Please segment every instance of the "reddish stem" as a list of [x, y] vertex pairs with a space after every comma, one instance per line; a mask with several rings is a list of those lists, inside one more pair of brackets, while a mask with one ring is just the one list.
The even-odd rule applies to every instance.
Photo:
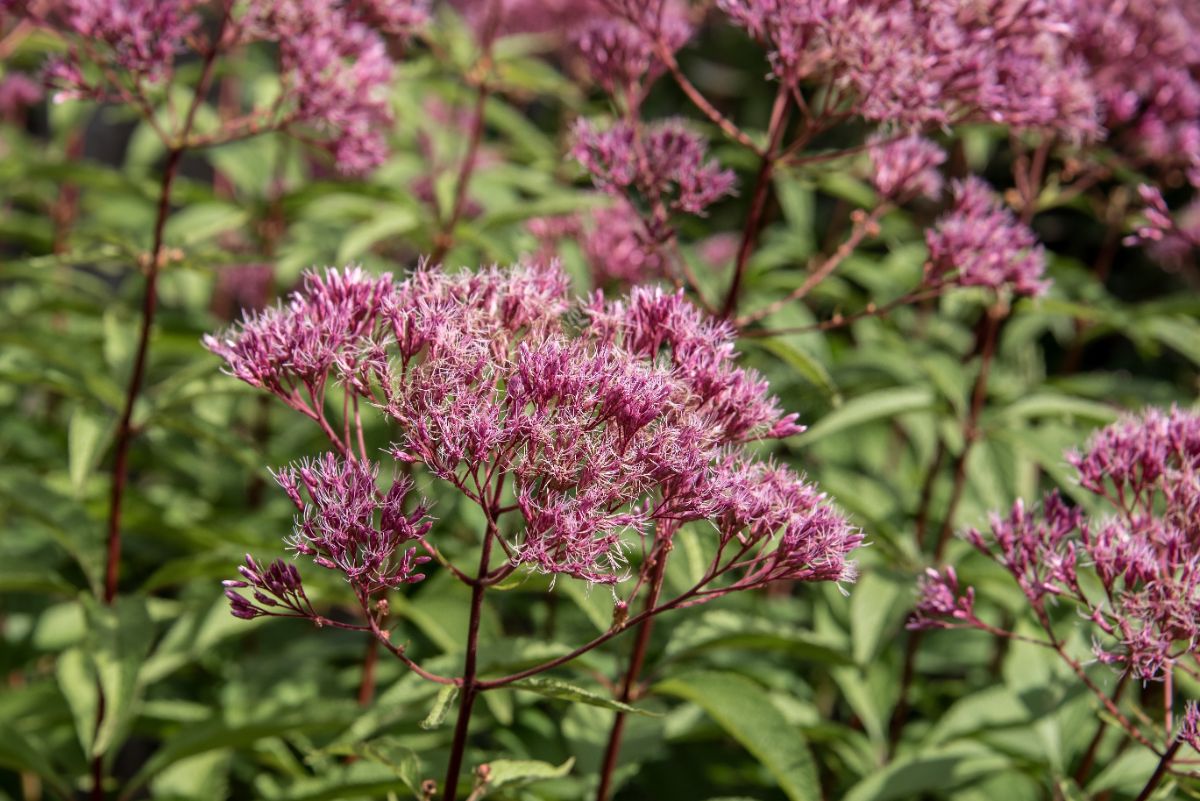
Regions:
[[[628, 703], [636, 699], [638, 678], [644, 664], [654, 621], [653, 617], [648, 617], [640, 622], [629, 664], [617, 699], [624, 703]], [[626, 716], [623, 712], [617, 710], [604, 755], [596, 801], [607, 801], [611, 788], [612, 778], [620, 752]], [[663, 546], [656, 558], [651, 573], [649, 594], [645, 604], [645, 610], [653, 610], [658, 600], [665, 575], [665, 566], [670, 550], [668, 541], [664, 541]]]
[[[142, 306], [142, 319], [136, 353], [115, 438], [115, 450], [108, 525], [107, 555], [104, 591], [104, 603], [111, 605], [116, 596], [121, 552], [121, 509], [128, 472], [128, 455], [133, 435], [132, 414], [143, 384], [150, 339], [157, 307], [157, 282], [163, 256], [165, 226], [170, 213], [170, 194], [185, 149], [184, 145], [173, 145], [168, 152], [162, 176], [151, 250], [147, 267], [148, 272]], [[177, 141], [184, 142], [191, 130], [199, 108], [207, 94], [213, 77], [216, 60], [228, 24], [231, 3], [226, 3], [219, 27], [205, 56], [203, 69]]]
[[[455, 194], [449, 216], [441, 226], [435, 238], [434, 249], [430, 257], [430, 263], [436, 265], [440, 263], [454, 242], [454, 230], [460, 219], [466, 206], [469, 185], [478, 159], [478, 152], [483, 138], [485, 110], [490, 88], [485, 78], [478, 83], [475, 103], [473, 109], [467, 151], [461, 164], [456, 184]], [[480, 65], [486, 70], [490, 68], [490, 55], [486, 53]]]
[[1182, 738], [1176, 738], [1163, 754], [1158, 763], [1154, 772], [1134, 801], [1148, 801], [1169, 770], [1171, 762], [1183, 743]]
[[121, 520], [122, 504], [128, 472], [128, 454], [133, 435], [132, 418], [134, 407], [143, 385], [149, 342], [157, 306], [157, 284], [163, 247], [163, 235], [170, 210], [170, 192], [183, 152], [173, 148], [168, 155], [162, 179], [154, 235], [142, 305], [142, 321], [135, 357], [115, 438], [115, 452], [108, 524], [107, 555], [103, 602], [111, 605], [116, 597], [121, 553]]
[[973, 386], [970, 409], [963, 426], [964, 446], [954, 461], [954, 481], [951, 495], [935, 549], [934, 556], [935, 563], [941, 563], [952, 532], [955, 513], [964, 491], [967, 477], [967, 461], [973, 446], [979, 438], [980, 433], [978, 425], [985, 401], [991, 366], [994, 358], [999, 327], [1007, 312], [999, 303], [989, 307], [981, 336], [981, 362], [980, 369]]
[[[1074, 775], [1076, 783], [1082, 786], [1089, 776], [1095, 761], [1096, 754], [1107, 728], [1108, 724], [1106, 719], [1101, 718], [1096, 731], [1086, 750], [1078, 768]], [[1122, 674], [1111, 696], [1111, 700], [1114, 704], [1119, 701], [1130, 675], [1128, 671]]]
[[735, 313], [749, 257], [753, 253], [765, 214], [772, 176], [778, 156], [777, 151], [785, 129], [789, 96], [786, 86], [780, 85], [770, 117], [767, 149], [762, 154], [762, 161], [757, 175], [749, 213], [744, 227], [733, 276], [722, 310], [722, 317], [731, 318]]
[[452, 801], [456, 798], [459, 779], [466, 747], [472, 708], [476, 699], [482, 688], [477, 678], [477, 661], [478, 639], [483, 601], [486, 585], [482, 579], [487, 575], [493, 539], [498, 536], [494, 523], [490, 522], [483, 542], [477, 578], [473, 584], [464, 663], [460, 694], [459, 711], [455, 727], [448, 766], [442, 794], [443, 801]]
[[362, 675], [357, 698], [358, 704], [363, 707], [369, 706], [373, 700], [376, 683], [375, 679], [378, 656], [378, 640], [374, 636], [368, 640], [363, 662]]

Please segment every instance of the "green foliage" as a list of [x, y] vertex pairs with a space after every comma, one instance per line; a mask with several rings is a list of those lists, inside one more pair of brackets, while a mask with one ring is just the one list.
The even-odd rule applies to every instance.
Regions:
[[[271, 263], [274, 297], [310, 266], [360, 262], [373, 271], [409, 269], [436, 246], [468, 137], [422, 110], [470, 107], [475, 89], [463, 78], [480, 54], [470, 30], [447, 12], [431, 43], [406, 62], [394, 89], [393, 157], [363, 181], [334, 180], [285, 135], [268, 135], [191, 154], [175, 187], [145, 388], [135, 405], [118, 602], [101, 604], [114, 443], [136, 347], [163, 147], [143, 122], [128, 137], [107, 108], [85, 103], [58, 105], [32, 126], [0, 126], [0, 472], [0, 799], [75, 798], [89, 791], [93, 759], [102, 762], [109, 799], [422, 799], [449, 759], [458, 689], [428, 683], [379, 652], [373, 697], [359, 705], [367, 635], [288, 620], [242, 622], [229, 617], [220, 589], [247, 552], [275, 554], [295, 512], [265, 471], [324, 448], [319, 432], [225, 376], [199, 339], [237, 314], [222, 276], [240, 264]], [[867, 534], [857, 584], [736, 594], [656, 620], [642, 694], [618, 695], [633, 637], [625, 632], [558, 670], [482, 694], [464, 760], [475, 781], [471, 799], [590, 799], [614, 716], [625, 715], [626, 737], [616, 775], [621, 801], [1136, 798], [1156, 760], [1107, 727], [1088, 776], [1075, 775], [1105, 712], [1050, 653], [972, 633], [929, 633], [914, 651], [908, 698], [899, 693], [911, 636], [903, 631], [915, 584], [941, 534], [984, 522], [989, 511], [1055, 486], [1076, 497], [1062, 454], [1125, 410], [1148, 404], [1195, 404], [1200, 366], [1200, 303], [1188, 276], [1165, 272], [1132, 249], [1118, 249], [1107, 277], [1089, 266], [1125, 224], [1101, 218], [1100, 194], [1126, 190], [1117, 183], [1070, 207], [1049, 197], [1034, 223], [1052, 253], [1049, 296], [1015, 304], [1002, 327], [958, 494], [953, 463], [969, 449], [965, 429], [982, 360], [977, 334], [992, 298], [967, 289], [877, 314], [850, 315], [900, 299], [921, 273], [928, 208], [889, 213], [880, 234], [807, 297], [761, 321], [782, 333], [742, 338], [738, 350], [809, 427], [772, 454], [805, 470]], [[575, 114], [605, 107], [566, 75], [539, 37], [514, 37], [496, 53], [495, 91], [485, 104], [485, 151], [444, 261], [455, 266], [507, 262], [536, 247], [528, 220], [601, 205], [565, 158], [565, 127]], [[763, 309], [804, 282], [806, 262], [840, 242], [835, 216], [874, 201], [857, 154], [831, 167], [781, 169], [773, 177], [773, 205], [747, 273], [741, 310]], [[519, 572], [488, 595], [481, 628], [481, 676], [496, 678], [564, 654], [615, 626], [608, 589]], [[469, 592], [431, 562], [429, 580], [391, 595], [391, 640], [430, 672], [459, 675]], [[685, 67], [731, 111], [764, 121], [774, 92], [758, 59], [714, 35], [687, 51]], [[707, 233], [740, 234], [758, 161], [733, 145], [716, 151], [739, 175], [742, 193], [704, 220], [681, 224], [680, 253], [693, 265]], [[442, 557], [470, 565], [481, 515], [427, 479]], [[1020, 596], [961, 540], [948, 542], [962, 578], [1000, 601], [986, 611], [1011, 622], [1021, 616]], [[1014, 153], [1005, 133], [981, 126], [958, 131], [969, 159], [1004, 184]], [[695, 556], [709, 531], [697, 525], [679, 531], [666, 586], [688, 588], [706, 565]], [[314, 604], [335, 620], [350, 619], [355, 600], [336, 577], [305, 573]], [[646, 100], [647, 114], [693, 113], [678, 88], [663, 80]], [[67, 140], [93, 125], [123, 156], [80, 158]], [[698, 291], [723, 298], [730, 264], [699, 270]], [[249, 59], [236, 76], [247, 92], [274, 92]], [[579, 254], [563, 253], [580, 294], [594, 289]], [[31, 62], [54, 44], [34, 35], [13, 56]], [[1086, 675], [1109, 690], [1116, 679], [1105, 666], [1087, 665]], [[372, 447], [385, 448], [397, 432], [367, 429]], [[1198, 793], [1182, 778], [1165, 793]], [[431, 198], [415, 189], [421, 177], [432, 178]], [[842, 314], [846, 324], [815, 329]]]

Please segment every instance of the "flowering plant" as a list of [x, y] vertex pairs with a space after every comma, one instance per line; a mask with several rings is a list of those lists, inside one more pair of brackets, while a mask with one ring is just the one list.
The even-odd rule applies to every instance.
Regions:
[[899, 798], [1146, 799], [1197, 791], [1194, 549], [1200, 152], [1200, 16], [1187, 0], [463, 0], [0, 0], [0, 448], [0, 639], [0, 798], [533, 799]]

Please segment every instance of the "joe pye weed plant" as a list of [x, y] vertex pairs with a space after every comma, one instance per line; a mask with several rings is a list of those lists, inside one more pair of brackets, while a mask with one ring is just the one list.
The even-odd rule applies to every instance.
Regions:
[[1196, 568], [1200, 115], [1200, 12], [1184, 0], [717, 0], [466, 0], [430, 5], [410, 0], [10, 0], [0, 5], [0, 222], [1, 555], [0, 799], [536, 799], [1153, 799], [1197, 792]]

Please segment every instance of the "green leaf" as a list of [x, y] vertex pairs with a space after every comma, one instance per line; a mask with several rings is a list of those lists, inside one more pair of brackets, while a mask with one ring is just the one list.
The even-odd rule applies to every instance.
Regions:
[[825, 366], [812, 355], [800, 348], [779, 338], [770, 338], [759, 340], [750, 339], [745, 341], [751, 342], [772, 353], [810, 382], [822, 390], [835, 404], [840, 402], [841, 398], [837, 387]]
[[523, 690], [536, 693], [545, 697], [561, 700], [572, 701], [621, 712], [650, 716], [655, 716], [652, 713], [581, 687], [556, 679], [534, 676], [507, 685], [513, 689]]
[[666, 645], [665, 655], [669, 660], [681, 659], [718, 649], [769, 651], [784, 653], [795, 659], [833, 664], [847, 664], [851, 662], [841, 643], [801, 628], [754, 619], [725, 609], [713, 609], [680, 624]]
[[793, 801], [808, 801], [822, 798], [814, 761], [801, 732], [791, 726], [758, 684], [738, 674], [715, 672], [696, 672], [677, 676], [656, 684], [653, 689], [657, 692], [682, 698], [699, 706], [733, 738], [749, 751], [770, 773], [786, 796]]
[[69, 475], [76, 498], [80, 496], [87, 480], [94, 470], [103, 452], [102, 443], [107, 438], [105, 422], [102, 418], [87, 411], [84, 407], [80, 406], [71, 414], [67, 429]]
[[445, 685], [439, 691], [432, 708], [426, 718], [419, 724], [422, 729], [429, 730], [438, 728], [443, 724], [451, 706], [458, 694], [458, 688], [453, 685]]
[[1110, 405], [1077, 397], [1050, 392], [1040, 392], [1020, 399], [1006, 407], [1000, 413], [1008, 425], [1014, 420], [1045, 417], [1072, 417], [1102, 424], [1110, 423], [1119, 417], [1120, 410]]
[[418, 754], [395, 737], [381, 737], [362, 744], [355, 749], [355, 754], [387, 767], [414, 793], [419, 792], [421, 781], [421, 762]]
[[135, 716], [140, 695], [139, 672], [145, 660], [156, 632], [143, 598], [120, 597], [114, 607], [94, 608], [91, 613], [92, 623], [91, 631], [95, 639], [92, 649], [92, 659], [100, 685], [104, 694], [104, 714], [97, 729], [93, 749], [94, 755], [101, 755], [121, 744]]
[[196, 245], [227, 231], [244, 227], [249, 219], [249, 212], [240, 206], [229, 203], [215, 202], [193, 203], [171, 216], [166, 225], [165, 235], [166, 241], [186, 246]]
[[419, 221], [417, 215], [407, 207], [391, 205], [386, 207], [375, 218], [354, 227], [344, 236], [338, 249], [336, 259], [339, 264], [345, 264], [354, 260], [367, 252], [375, 245], [386, 238], [404, 234], [414, 229]]
[[907, 605], [901, 602], [909, 591], [908, 586], [878, 572], [869, 572], [862, 576], [851, 592], [850, 609], [851, 636], [854, 660], [858, 665], [865, 665], [877, 655], [886, 635], [894, 624], [907, 613]]
[[882, 419], [889, 419], [903, 413], [932, 409], [937, 401], [933, 393], [928, 387], [897, 387], [873, 392], [851, 399], [824, 417], [798, 438], [800, 444], [807, 445], [834, 434]]
[[557, 766], [546, 762], [531, 760], [516, 760], [500, 759], [487, 762], [488, 769], [487, 790], [489, 791], [508, 786], [519, 786], [539, 781], [566, 777], [574, 766], [575, 758], [570, 758], [562, 764]]
[[131, 797], [138, 788], [171, 765], [195, 755], [218, 749], [236, 748], [251, 745], [264, 739], [277, 737], [284, 733], [294, 736], [307, 732], [337, 729], [347, 724], [353, 717], [357, 710], [335, 714], [322, 713], [326, 707], [320, 709], [300, 708], [293, 713], [273, 715], [265, 719], [232, 724], [217, 720], [186, 725], [166, 741], [126, 784], [123, 790]]
[[16, 770], [36, 774], [60, 797], [66, 799], [76, 797], [71, 787], [63, 780], [61, 771], [55, 768], [47, 758], [48, 750], [31, 742], [12, 726], [5, 724], [3, 735], [0, 739], [0, 765]]
[[1115, 791], [1129, 793], [1134, 793], [1143, 787], [1158, 764], [1159, 757], [1145, 748], [1135, 748], [1119, 755], [1087, 784], [1087, 792], [1092, 798], [1105, 791]]
[[84, 753], [90, 756], [93, 752], [96, 729], [98, 704], [97, 681], [94, 666], [84, 650], [78, 647], [67, 650], [60, 654], [56, 662], [56, 679], [74, 719], [77, 736]]
[[612, 601], [610, 596], [600, 592], [593, 592], [594, 587], [585, 587], [581, 581], [563, 580], [557, 583], [556, 588], [560, 590], [570, 598], [590, 622], [602, 633], [608, 631], [612, 623]]
[[959, 743], [899, 758], [884, 768], [873, 773], [852, 787], [844, 797], [844, 801], [886, 801], [915, 798], [927, 793], [951, 791], [980, 778], [1012, 767], [1009, 759], [983, 746], [973, 743]]

